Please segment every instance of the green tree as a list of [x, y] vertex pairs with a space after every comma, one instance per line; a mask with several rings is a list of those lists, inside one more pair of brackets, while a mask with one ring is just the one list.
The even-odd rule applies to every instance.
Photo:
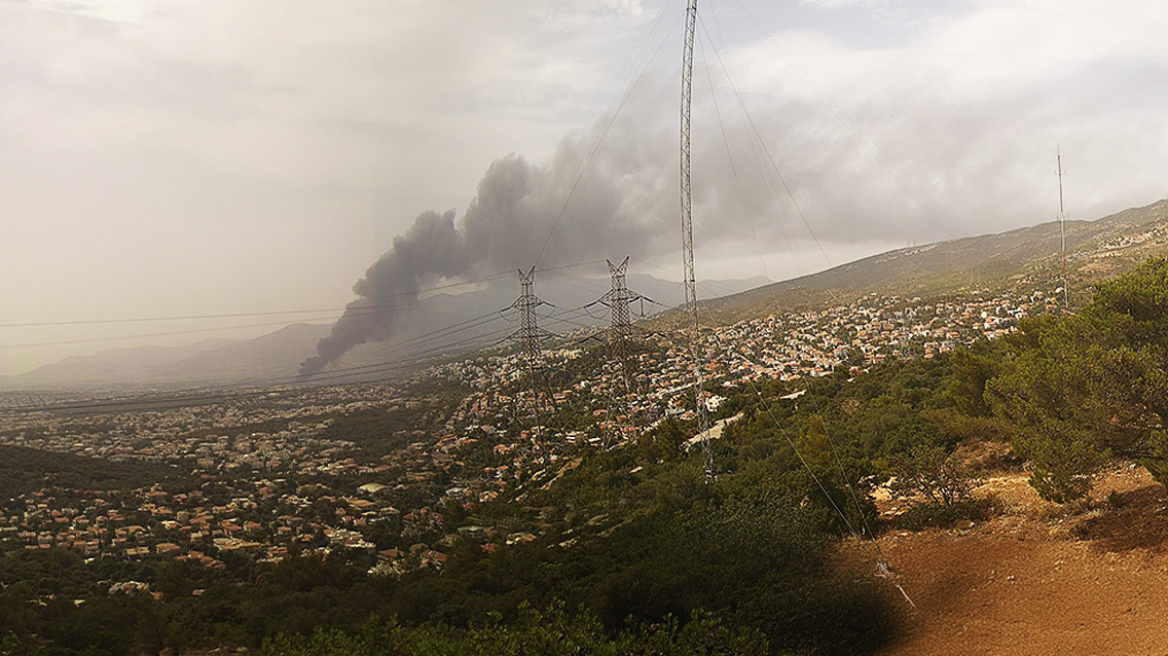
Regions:
[[925, 498], [928, 502], [949, 507], [968, 499], [973, 489], [973, 480], [964, 466], [942, 448], [923, 446], [914, 449], [911, 455], [895, 457], [890, 466], [890, 473], [897, 478], [890, 485], [893, 492], [900, 496], [919, 495]]
[[992, 410], [985, 398], [986, 383], [998, 375], [1001, 368], [1000, 362], [989, 356], [976, 353], [971, 349], [962, 349], [955, 350], [951, 357], [952, 369], [952, 379], [947, 390], [947, 394], [958, 411], [966, 415], [976, 417], [985, 417], [992, 415]]
[[1162, 427], [1168, 412], [1168, 260], [1161, 258], [1148, 261], [1130, 275], [1098, 285], [1094, 300], [1078, 315], [1057, 319], [1028, 320], [1020, 323], [1021, 334], [1010, 342], [1017, 355], [1002, 374], [986, 383], [986, 397], [991, 409], [1011, 427], [1015, 450], [1033, 463], [1032, 485], [1046, 499], [1063, 502], [1081, 498], [1090, 490], [1089, 478], [1111, 455], [1140, 459], [1161, 483], [1168, 482], [1168, 440]]
[[831, 470], [833, 455], [832, 445], [823, 421], [819, 414], [811, 415], [806, 432], [801, 435], [797, 443], [799, 454], [809, 468], [819, 476]]

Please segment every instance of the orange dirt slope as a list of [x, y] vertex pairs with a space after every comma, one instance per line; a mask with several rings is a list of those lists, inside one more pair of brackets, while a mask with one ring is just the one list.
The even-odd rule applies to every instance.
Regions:
[[902, 639], [880, 653], [884, 656], [991, 654], [998, 655], [1168, 655], [1168, 495], [1142, 468], [1127, 467], [1099, 477], [1090, 501], [1068, 508], [1042, 502], [1026, 484], [1025, 474], [1002, 475], [988, 480], [977, 493], [998, 495], [1005, 507], [1003, 515], [991, 521], [948, 531], [892, 532], [880, 537], [880, 547], [918, 608], [907, 612]]

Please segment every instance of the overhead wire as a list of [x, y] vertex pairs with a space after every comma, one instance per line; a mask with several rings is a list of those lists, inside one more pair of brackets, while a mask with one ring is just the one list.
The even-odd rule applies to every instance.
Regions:
[[[796, 197], [772, 154], [745, 103], [731, 75], [727, 72], [727, 79], [739, 106], [758, 144], [765, 155], [765, 159], [777, 177], [806, 229], [829, 267], [835, 267], [831, 259], [827, 254], [815, 232], [812, 228]], [[724, 70], [728, 70], [728, 64], [716, 49], [715, 54]]]
[[[372, 304], [310, 310], [283, 310], [246, 313], [232, 313], [125, 318], [97, 319], [0, 324], [0, 328], [23, 328], [116, 324], [201, 320], [324, 313], [331, 312], [333, 316], [305, 318], [304, 321], [335, 320], [345, 315], [358, 317], [378, 314], [383, 312], [411, 309], [416, 307], [418, 295], [491, 282], [506, 277], [511, 273], [497, 273], [477, 278], [376, 297], [361, 297], [357, 300], [371, 300]], [[196, 334], [288, 325], [287, 322], [266, 322], [253, 324], [239, 324], [147, 333], [115, 335], [14, 344], [0, 344], [0, 349], [31, 348], [72, 344], [94, 343]], [[598, 264], [604, 260], [591, 260], [548, 268], [544, 271], [559, 271]], [[409, 298], [409, 303], [388, 304], [384, 302]]]
[[[760, 179], [772, 211], [783, 219], [776, 222], [782, 240], [798, 257], [796, 269], [800, 276], [810, 271], [807, 259], [798, 239], [788, 234], [787, 225], [790, 221], [786, 208], [778, 201], [776, 189], [769, 178], [763, 173], [762, 156], [758, 142], [762, 137], [758, 139], [748, 139], [753, 162], [760, 175]], [[717, 49], [720, 42], [722, 51], [728, 50], [718, 17], [718, 12], [711, 12], [715, 32], [718, 36], [717, 40], [710, 37], [709, 30], [703, 17], [699, 15], [699, 25], [710, 41], [727, 80], [734, 89], [738, 88], [734, 68], [730, 65], [729, 56], [723, 58]], [[743, 113], [742, 118], [744, 131], [750, 135], [749, 125]], [[753, 225], [751, 225], [752, 236], [757, 243]], [[717, 94], [712, 94], [716, 104]]]
[[[204, 314], [177, 316], [97, 319], [11, 323], [0, 324], [0, 328], [46, 327], [60, 326], [155, 322], [189, 320], [200, 320], [300, 314], [316, 314], [328, 312], [346, 311], [347, 307], [339, 307], [298, 310], [281, 310], [240, 313]], [[412, 297], [416, 295], [475, 285], [500, 279], [509, 276], [511, 272], [492, 274], [477, 278], [423, 288], [413, 291], [408, 291], [374, 297], [360, 297], [376, 302]], [[578, 263], [556, 267], [556, 269], [568, 268], [596, 263], [600, 260]]]
[[[893, 572], [864, 512], [857, 493], [845, 469], [836, 444], [824, 424], [824, 434], [828, 441], [829, 452], [844, 481], [849, 499], [854, 505], [863, 526], [864, 533], [860, 532], [853, 524], [816, 474], [792, 438], [775, 415], [772, 408], [752, 378], [744, 378], [774, 426], [790, 447], [801, 464], [811, 477], [832, 508], [841, 519], [853, 537], [858, 540], [862, 540], [865, 533], [870, 537], [869, 541], [874, 547], [877, 553], [877, 575], [889, 579], [915, 610], [915, 604]], [[759, 364], [754, 362], [742, 352], [737, 352], [737, 356], [761, 368]], [[715, 330], [715, 336], [718, 344], [726, 349], [722, 335]], [[813, 394], [810, 399], [816, 410], [816, 414], [823, 415]], [[709, 309], [703, 302], [698, 306], [708, 313]]]
[[[697, 40], [700, 56], [706, 76], [720, 132], [731, 171], [738, 197], [742, 205], [743, 217], [748, 223], [765, 277], [770, 279], [757, 237], [754, 231], [750, 214], [746, 201], [746, 196], [741, 183], [730, 146], [715, 89], [713, 77], [710, 72], [708, 59], [705, 55], [703, 40]], [[699, 23], [705, 32], [704, 23], [699, 19]]]
[[[570, 202], [575, 198], [579, 202], [575, 195], [577, 189], [590, 169], [595, 158], [610, 131], [635, 90], [668, 40], [663, 38], [659, 45], [636, 78], [628, 88], [621, 101], [605, 122], [601, 131], [591, 146], [582, 164], [579, 172], [554, 219], [542, 246], [536, 259], [537, 264], [541, 261], [554, 234], [557, 227], [564, 216]], [[672, 29], [676, 29], [681, 20], [680, 16]]]
[[[159, 394], [155, 393], [105, 399], [86, 403], [72, 403], [4, 410], [8, 412], [18, 410], [23, 413], [87, 409], [106, 409], [139, 405], [160, 405], [180, 402], [191, 403], [205, 403], [217, 400], [257, 395], [262, 392], [239, 392], [240, 388], [314, 384], [333, 381], [376, 382], [365, 379], [370, 375], [405, 370], [433, 360], [442, 353], [471, 345], [489, 346], [493, 338], [510, 332], [508, 328], [497, 329], [451, 343], [435, 345], [419, 351], [415, 348], [421, 344], [486, 325], [503, 318], [498, 312], [493, 312], [427, 333], [393, 346], [389, 353], [410, 351], [411, 357], [394, 359], [375, 363], [330, 369], [310, 376], [288, 375], [255, 379], [241, 383], [200, 387], [189, 390], [193, 395], [176, 392]], [[562, 310], [545, 318], [557, 322], [585, 328], [592, 326], [575, 320], [587, 312], [582, 307]], [[232, 391], [224, 394], [203, 394], [215, 390]]]
[[[309, 377], [288, 375], [264, 378], [240, 383], [199, 387], [188, 390], [168, 393], [151, 393], [90, 401], [4, 409], [1, 413], [8, 412], [27, 413], [79, 410], [99, 410], [141, 405], [190, 404], [202, 404], [229, 399], [246, 398], [274, 393], [270, 388], [289, 386], [301, 387], [329, 381], [343, 381], [368, 383], [381, 381], [359, 379], [365, 375], [407, 369], [431, 360], [434, 354], [441, 351], [443, 347], [424, 350], [416, 357], [328, 370]], [[257, 391], [241, 391], [253, 387], [265, 388]], [[289, 391], [276, 391], [275, 394], [287, 394]], [[502, 332], [498, 330], [488, 334], [493, 335]], [[209, 393], [218, 390], [223, 393]]]
[[[906, 180], [931, 202], [937, 209], [965, 235], [969, 234], [964, 225], [955, 218], [912, 177], [903, 168], [884, 148], [864, 131], [857, 121], [830, 96], [767, 31], [756, 17], [738, 0], [733, 1], [770, 45], [783, 57], [800, 78], [832, 114], [854, 137], [928, 215], [950, 238], [954, 237], [950, 230], [930, 208], [926, 203], [922, 202], [904, 180]], [[889, 163], [899, 171], [899, 176], [889, 167]]]

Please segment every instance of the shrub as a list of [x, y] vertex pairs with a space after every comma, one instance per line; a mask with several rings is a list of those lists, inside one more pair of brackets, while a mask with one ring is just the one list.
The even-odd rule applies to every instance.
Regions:
[[939, 447], [918, 447], [908, 456], [896, 456], [890, 463], [890, 473], [896, 478], [888, 485], [893, 494], [901, 498], [922, 497], [927, 504], [949, 507], [968, 500], [975, 482], [965, 466]]
[[987, 521], [997, 514], [1000, 505], [997, 499], [992, 497], [983, 499], [968, 498], [950, 505], [935, 503], [924, 503], [913, 506], [905, 513], [896, 518], [894, 525], [898, 528], [904, 530], [917, 531], [932, 527], [947, 528], [962, 520], [977, 521]]

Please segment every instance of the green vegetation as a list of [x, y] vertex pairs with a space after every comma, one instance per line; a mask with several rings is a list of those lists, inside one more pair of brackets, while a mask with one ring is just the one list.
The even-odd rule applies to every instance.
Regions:
[[1021, 333], [1005, 345], [1000, 374], [985, 383], [985, 397], [996, 415], [1008, 424], [1016, 451], [1032, 463], [1031, 485], [1046, 499], [1062, 503], [1082, 498], [1090, 488], [1090, 477], [1112, 457], [1140, 460], [1160, 483], [1168, 482], [1168, 438], [1162, 422], [1168, 413], [1168, 260], [1160, 258], [1149, 261], [1130, 275], [1098, 285], [1094, 299], [1079, 314], [1060, 318], [1046, 317], [1021, 323]]
[[57, 485], [69, 487], [91, 487], [99, 489], [127, 489], [151, 484], [175, 477], [177, 473], [171, 468], [138, 461], [115, 462], [71, 454], [52, 453], [18, 446], [0, 445], [0, 501], [49, 485]]
[[460, 631], [442, 625], [411, 629], [392, 621], [385, 623], [373, 621], [355, 631], [321, 630], [308, 637], [283, 635], [265, 644], [259, 656], [284, 656], [307, 654], [323, 656], [374, 656], [389, 653], [405, 656], [441, 656], [445, 655], [506, 656], [530, 653], [550, 656], [586, 654], [601, 656], [688, 656], [694, 654], [760, 656], [769, 653], [765, 636], [748, 629], [730, 629], [709, 615], [696, 615], [682, 627], [672, 619], [662, 624], [623, 630], [613, 635], [607, 635], [595, 618], [585, 611], [567, 614], [561, 604], [555, 604], [544, 613], [524, 606], [513, 623], [505, 624], [497, 614], [483, 624]]
[[[446, 499], [439, 521], [406, 529], [402, 516], [362, 524], [365, 538], [407, 564], [393, 575], [370, 574], [379, 557], [367, 550], [336, 547], [327, 555], [312, 548], [330, 543], [321, 533], [290, 544], [287, 557], [274, 563], [236, 552], [219, 553], [216, 567], [157, 554], [139, 562], [102, 557], [87, 563], [70, 550], [8, 547], [0, 562], [0, 655], [129, 654], [240, 645], [268, 656], [311, 654], [838, 654], [872, 653], [895, 637], [902, 601], [870, 572], [848, 566], [837, 554], [842, 539], [881, 530], [872, 492], [883, 483], [907, 510], [894, 525], [911, 529], [991, 517], [996, 503], [971, 496], [981, 467], [1006, 462], [970, 455], [1002, 452], [1007, 441], [1032, 469], [1031, 484], [1045, 499], [1069, 503], [1090, 490], [1091, 476], [1111, 458], [1139, 459], [1160, 482], [1168, 482], [1168, 379], [1168, 260], [1158, 258], [1120, 279], [1100, 284], [1094, 299], [1076, 316], [1027, 318], [1012, 337], [924, 360], [889, 363], [851, 379], [845, 366], [830, 376], [789, 384], [773, 381], [717, 387], [726, 398], [713, 418], [728, 420], [713, 447], [718, 477], [707, 481], [700, 448], [684, 449], [695, 427], [668, 418], [635, 441], [609, 450], [581, 447], [567, 458], [540, 463], [548, 471], [499, 482], [495, 501]], [[454, 386], [388, 412], [364, 410], [333, 417], [324, 437], [352, 442], [354, 457], [374, 464], [443, 426], [462, 397]], [[0, 462], [13, 463], [12, 494], [32, 483], [21, 471], [120, 486], [157, 472], [117, 466], [87, 468], [78, 460], [12, 450]], [[354, 489], [361, 479], [319, 474], [273, 480], [273, 494], [295, 491], [304, 500], [303, 519], [323, 525], [346, 511], [333, 490]], [[505, 438], [479, 431], [458, 458], [465, 469], [495, 468], [507, 461], [495, 449]], [[391, 488], [382, 494], [413, 510], [456, 480], [458, 467], [427, 479], [412, 499]], [[250, 482], [223, 478], [200, 483], [208, 504], [226, 504]], [[585, 403], [567, 403], [562, 425], [586, 427], [593, 421]], [[111, 592], [111, 581], [147, 582], [151, 592]], [[594, 354], [573, 361], [571, 368], [598, 367], [603, 358]], [[260, 508], [240, 509], [237, 520], [259, 519]]]
[[[489, 653], [481, 639], [489, 634], [501, 644], [543, 645], [557, 635], [557, 645], [582, 644], [599, 653], [689, 653], [711, 635], [708, 653], [869, 653], [893, 638], [899, 605], [868, 571], [852, 571], [832, 556], [840, 536], [866, 532], [876, 516], [867, 492], [886, 475], [886, 460], [923, 442], [951, 451], [952, 442], [920, 413], [952, 405], [942, 390], [950, 365], [937, 361], [893, 365], [850, 383], [841, 376], [814, 381], [799, 404], [782, 398], [794, 389], [778, 383], [732, 390], [718, 417], [741, 415], [714, 445], [720, 473], [717, 483], [707, 484], [698, 448], [688, 454], [680, 446], [692, 428], [669, 419], [635, 443], [608, 451], [585, 450], [577, 467], [566, 471], [554, 485], [523, 490], [509, 485], [495, 502], [470, 510], [449, 508], [443, 532], [378, 539], [379, 547], [398, 546], [418, 562], [424, 549], [441, 548], [447, 557], [441, 570], [420, 565], [396, 578], [367, 574], [375, 559], [364, 552], [294, 553], [275, 564], [223, 553], [221, 571], [158, 556], [141, 563], [95, 560], [80, 578], [54, 550], [10, 553], [1, 563], [32, 557], [59, 564], [60, 573], [16, 574], [0, 602], [22, 609], [4, 629], [19, 637], [24, 653], [128, 653], [238, 645], [259, 649], [269, 638], [268, 653], [391, 650], [383, 636], [397, 636], [402, 653], [432, 647], [435, 653]], [[332, 437], [350, 437], [362, 450], [395, 440], [393, 428], [370, 415], [357, 414], [330, 427]], [[486, 525], [532, 539], [490, 550], [453, 532], [459, 525]], [[109, 580], [141, 580], [162, 596], [109, 594]], [[207, 502], [223, 503], [237, 494], [229, 480], [204, 484]], [[326, 497], [304, 488], [312, 512]], [[44, 607], [31, 602], [54, 595]]]

